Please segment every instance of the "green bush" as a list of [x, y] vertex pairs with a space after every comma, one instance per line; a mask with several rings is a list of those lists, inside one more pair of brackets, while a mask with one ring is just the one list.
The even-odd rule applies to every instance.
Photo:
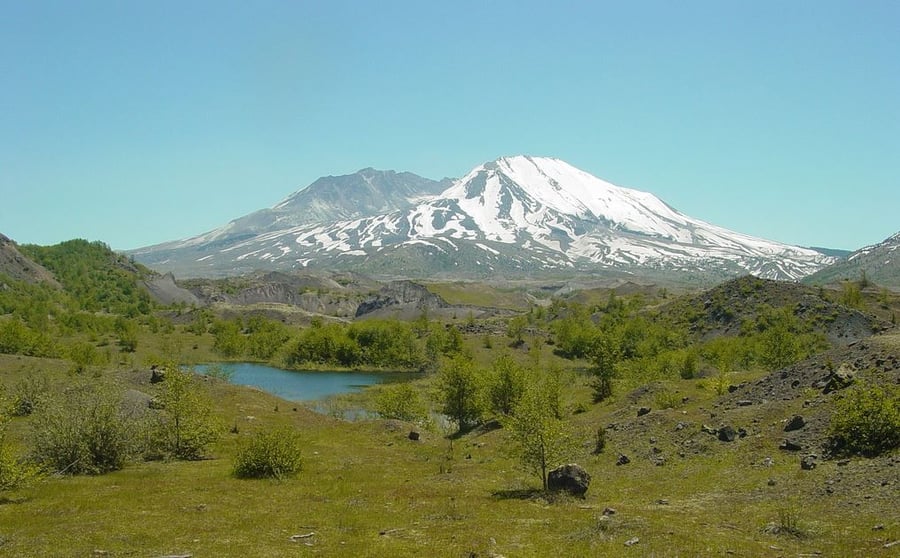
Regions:
[[71, 389], [63, 400], [51, 401], [36, 415], [32, 434], [34, 459], [45, 468], [60, 474], [99, 474], [121, 469], [136, 449], [137, 434], [136, 421], [122, 414], [120, 399], [112, 393], [95, 389], [89, 386], [82, 386]]
[[832, 452], [839, 454], [858, 454], [866, 456], [874, 456], [900, 448], [900, 386], [886, 382], [881, 384], [871, 383], [860, 383], [849, 388], [837, 399], [829, 430]]
[[21, 459], [16, 455], [12, 446], [8, 441], [5, 434], [8, 419], [0, 414], [0, 492], [17, 489], [26, 486], [37, 477], [38, 469], [28, 462]]
[[182, 370], [174, 363], [163, 364], [165, 371], [165, 379], [156, 398], [159, 408], [155, 423], [150, 430], [149, 455], [170, 457], [175, 459], [190, 460], [200, 460], [208, 445], [216, 441], [221, 433], [222, 427], [213, 413], [213, 402], [206, 390], [193, 372]]
[[428, 421], [428, 408], [420, 395], [410, 383], [398, 383], [382, 387], [375, 397], [375, 410], [382, 418], [399, 420], [424, 424]]
[[301, 448], [302, 444], [299, 433], [293, 429], [286, 426], [275, 430], [258, 432], [252, 439], [239, 448], [234, 461], [233, 473], [236, 478], [267, 478], [284, 479], [295, 475], [302, 469]]

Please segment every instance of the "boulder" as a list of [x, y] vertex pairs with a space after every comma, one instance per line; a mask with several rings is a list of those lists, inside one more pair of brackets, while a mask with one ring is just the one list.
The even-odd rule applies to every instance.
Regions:
[[811, 470], [816, 468], [817, 464], [816, 459], [817, 461], [817, 456], [812, 454], [806, 456], [801, 459], [801, 469], [806, 470]]
[[591, 479], [590, 475], [583, 468], [577, 464], [572, 463], [561, 466], [549, 472], [548, 477], [548, 488], [555, 492], [564, 491], [576, 496], [584, 496], [589, 486]]
[[165, 369], [160, 368], [156, 365], [151, 365], [151, 374], [150, 383], [152, 384], [159, 383], [165, 380]]
[[783, 430], [786, 432], [794, 431], [798, 430], [802, 428], [806, 425], [805, 420], [802, 416], [798, 415], [794, 415], [788, 422], [785, 426]]
[[641, 406], [637, 412], [637, 416], [642, 416], [650, 413], [651, 409], [649, 407], [645, 407]]
[[737, 433], [733, 427], [727, 425], [722, 427], [717, 430], [717, 436], [720, 441], [728, 442], [732, 442], [737, 438]]

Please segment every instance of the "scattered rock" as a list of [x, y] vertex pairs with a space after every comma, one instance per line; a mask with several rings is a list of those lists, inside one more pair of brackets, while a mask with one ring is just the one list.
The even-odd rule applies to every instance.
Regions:
[[638, 537], [635, 537], [625, 541], [624, 545], [630, 547], [635, 545], [639, 543], [639, 541], [640, 541]]
[[637, 416], [642, 416], [650, 413], [651, 409], [648, 407], [640, 407], [638, 411], [637, 412]]
[[743, 428], [739, 428], [737, 432], [738, 436], [738, 437], [743, 438], [747, 436], [748, 434], [747, 430]]
[[770, 478], [767, 483], [769, 487], [770, 486], [776, 486], [777, 483], [775, 479], [772, 479]]
[[591, 478], [589, 474], [582, 467], [577, 464], [571, 463], [559, 467], [549, 472], [548, 477], [548, 488], [553, 492], [564, 491], [576, 496], [584, 496], [590, 484]]
[[661, 505], [669, 505], [669, 500], [665, 499], [660, 499], [656, 501], [656, 504]]
[[794, 415], [788, 422], [785, 426], [784, 429], [785, 432], [795, 431], [803, 428], [806, 424], [805, 419], [799, 415]]
[[708, 426], [704, 424], [701, 429], [704, 433], [715, 435], [717, 434], [717, 429]]
[[420, 433], [416, 431], [410, 431], [408, 435], [408, 438], [413, 441], [418, 441], [420, 438]]
[[156, 365], [151, 365], [151, 374], [150, 383], [152, 384], [159, 383], [165, 380], [165, 370], [160, 368]]
[[606, 507], [602, 512], [604, 516], [609, 516], [614, 515], [617, 513], [616, 509], [615, 509], [611, 507]]
[[850, 464], [850, 459], [844, 459], [837, 461], [836, 465], [841, 467], [846, 466]]
[[738, 402], [737, 400], [737, 405], [742, 407], [746, 406], [750, 406], [754, 403], [750, 400], [739, 400]]
[[885, 525], [883, 524], [880, 524], [873, 526], [872, 530], [875, 531], [880, 531], [885, 529]]
[[311, 533], [303, 534], [297, 534], [290, 536], [290, 540], [295, 542], [306, 539], [309, 539], [315, 536], [315, 532], [309, 532]]
[[799, 444], [790, 440], [785, 440], [779, 445], [779, 449], [789, 451], [798, 451], [802, 449], [802, 446]]
[[630, 459], [627, 455], [623, 454], [619, 454], [618, 458], [616, 462], [616, 465], [624, 465], [630, 463]]
[[732, 426], [727, 425], [717, 430], [717, 436], [720, 441], [728, 442], [732, 442], [737, 438], [737, 433]]
[[853, 371], [845, 365], [842, 365], [838, 370], [831, 373], [825, 381], [823, 393], [827, 394], [850, 386], [855, 380]]
[[801, 459], [801, 469], [806, 470], [813, 470], [817, 465], [817, 461], [816, 463], [817, 456], [813, 455], [807, 455]]
[[771, 457], [767, 457], [763, 459], [762, 464], [765, 467], [771, 467], [774, 465], [774, 461]]

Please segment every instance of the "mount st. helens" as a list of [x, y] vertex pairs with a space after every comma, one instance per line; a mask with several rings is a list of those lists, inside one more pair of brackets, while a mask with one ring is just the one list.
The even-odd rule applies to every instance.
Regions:
[[[345, 269], [405, 277], [520, 275], [579, 272], [637, 274], [660, 277], [691, 274], [714, 280], [747, 273], [773, 279], [800, 279], [835, 260], [819, 252], [744, 235], [683, 215], [650, 193], [615, 186], [554, 158], [515, 156], [483, 164], [436, 194], [427, 189], [442, 184], [402, 172], [412, 186], [399, 192], [379, 182], [392, 209], [383, 211], [366, 201], [366, 190], [359, 191], [360, 176], [379, 172], [368, 169], [347, 177], [331, 177], [323, 184], [318, 181], [272, 208], [248, 215], [208, 234], [132, 252], [136, 259], [152, 267], [186, 276], [214, 276], [247, 272], [256, 269], [287, 269], [310, 268]], [[311, 216], [316, 222], [300, 221]]]

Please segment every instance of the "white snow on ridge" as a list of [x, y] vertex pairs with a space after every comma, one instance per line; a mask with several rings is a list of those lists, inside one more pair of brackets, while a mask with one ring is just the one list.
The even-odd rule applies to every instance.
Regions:
[[[218, 255], [238, 255], [237, 260], [265, 260], [269, 262], [290, 258], [299, 265], [322, 264], [329, 258], [373, 254], [400, 245], [424, 245], [443, 252], [459, 250], [467, 242], [494, 257], [502, 254], [486, 243], [499, 242], [527, 252], [522, 260], [516, 260], [515, 252], [504, 249], [507, 267], [517, 261], [545, 267], [610, 266], [628, 270], [631, 265], [673, 270], [730, 269], [737, 267], [765, 276], [796, 279], [834, 261], [816, 251], [749, 236], [681, 214], [651, 193], [616, 186], [555, 158], [515, 156], [480, 165], [437, 196], [422, 197], [414, 208], [365, 218], [300, 226], [263, 233], [216, 250]], [[185, 246], [199, 246], [225, 236], [231, 224], [185, 242]]]

